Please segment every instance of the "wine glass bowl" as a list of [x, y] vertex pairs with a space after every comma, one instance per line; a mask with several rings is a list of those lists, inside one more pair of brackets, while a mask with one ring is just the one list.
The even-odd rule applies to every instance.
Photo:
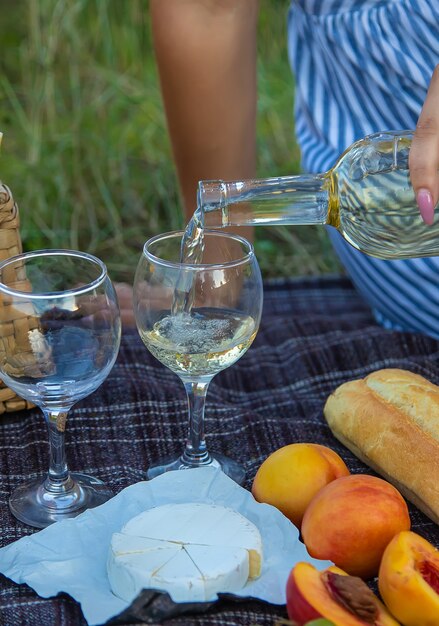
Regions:
[[239, 483], [244, 482], [245, 470], [236, 462], [221, 455], [208, 452], [204, 436], [204, 404], [209, 383], [216, 374], [235, 363], [247, 350], [255, 338], [259, 325], [262, 307], [262, 281], [260, 271], [251, 244], [241, 237], [221, 232], [205, 232], [203, 256], [198, 263], [185, 263], [180, 260], [183, 232], [172, 232], [157, 236], [145, 243], [134, 280], [134, 311], [139, 334], [151, 354], [180, 377], [186, 389], [189, 409], [189, 431], [185, 450], [178, 457], [163, 460], [148, 469], [148, 479], [167, 471], [210, 465], [217, 466]]
[[40, 407], [46, 419], [49, 431], [50, 464], [48, 474], [18, 488], [11, 495], [9, 503], [12, 512], [21, 521], [40, 528], [59, 520], [74, 516], [86, 509], [104, 503], [113, 493], [98, 479], [87, 475], [70, 473], [65, 459], [64, 442], [67, 415], [73, 405], [96, 390], [109, 374], [118, 353], [121, 330], [119, 310], [115, 292], [103, 262], [89, 254], [66, 250], [42, 250], [16, 256], [0, 264], [0, 374], [5, 383], [19, 395]]

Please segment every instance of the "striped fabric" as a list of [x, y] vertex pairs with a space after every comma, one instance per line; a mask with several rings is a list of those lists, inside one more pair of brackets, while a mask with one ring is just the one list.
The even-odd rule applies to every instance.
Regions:
[[[344, 150], [357, 139], [374, 132], [392, 129], [414, 129], [417, 121], [435, 65], [439, 62], [439, 0], [292, 0], [288, 24], [290, 61], [296, 77], [296, 133], [302, 152], [303, 169], [310, 172], [320, 172], [328, 170]], [[372, 308], [378, 322], [388, 328], [417, 331], [439, 338], [439, 258], [385, 261], [366, 256], [348, 245], [335, 229], [329, 228], [332, 243], [357, 288]]]

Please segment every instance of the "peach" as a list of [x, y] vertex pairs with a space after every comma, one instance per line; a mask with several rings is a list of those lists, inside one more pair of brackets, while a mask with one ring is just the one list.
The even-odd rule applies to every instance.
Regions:
[[323, 571], [318, 571], [313, 565], [300, 561], [292, 570], [287, 582], [287, 609], [289, 618], [295, 622], [298, 626], [302, 626], [310, 620], [325, 618], [337, 626], [397, 626], [398, 624], [388, 612], [384, 606], [361, 579], [349, 576], [342, 570], [336, 567], [331, 567]]
[[311, 556], [321, 559], [328, 559], [350, 574], [364, 578], [370, 578], [377, 574], [383, 553], [387, 545], [398, 532], [410, 529], [410, 520], [407, 504], [395, 487], [382, 479], [367, 475], [353, 475], [337, 479], [325, 487], [313, 498], [304, 515], [302, 526], [302, 534], [303, 540]]
[[349, 470], [339, 455], [329, 448], [321, 445], [308, 443], [296, 443], [282, 447], [271, 454], [261, 465], [255, 477], [252, 488], [253, 495], [257, 501], [267, 503], [276, 507], [299, 528], [306, 508], [316, 493], [326, 485], [339, 477], [349, 475]]
[[439, 622], [439, 551], [425, 539], [411, 531], [404, 531], [395, 536], [385, 549], [380, 566], [378, 583], [380, 593], [389, 610], [406, 626], [437, 626]]

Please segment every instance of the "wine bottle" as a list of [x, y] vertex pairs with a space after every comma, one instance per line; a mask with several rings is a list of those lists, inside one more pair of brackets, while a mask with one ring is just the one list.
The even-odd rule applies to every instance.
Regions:
[[200, 181], [198, 189], [198, 207], [188, 228], [188, 238], [204, 228], [211, 229], [245, 225], [298, 225], [315, 224], [328, 225], [337, 229], [349, 244], [367, 254], [382, 259], [398, 259], [439, 255], [439, 225], [438, 204], [433, 227], [424, 223], [419, 212], [410, 180], [408, 162], [409, 151], [413, 135], [413, 131], [388, 131], [367, 136], [355, 143], [342, 154], [332, 169], [323, 173], [229, 182], [219, 181]]

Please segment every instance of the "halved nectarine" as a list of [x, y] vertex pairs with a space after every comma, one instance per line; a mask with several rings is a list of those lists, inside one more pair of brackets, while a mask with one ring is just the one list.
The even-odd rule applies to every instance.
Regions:
[[310, 563], [300, 562], [292, 569], [287, 584], [287, 609], [289, 618], [301, 626], [314, 619], [325, 618], [332, 622], [337, 626], [398, 626], [398, 622], [392, 617], [384, 606], [360, 578], [349, 576], [342, 570], [334, 566], [320, 572]]
[[379, 590], [384, 601], [393, 614], [406, 626], [439, 626], [439, 552], [433, 545], [416, 533], [407, 531], [397, 534], [385, 549], [379, 571]]

